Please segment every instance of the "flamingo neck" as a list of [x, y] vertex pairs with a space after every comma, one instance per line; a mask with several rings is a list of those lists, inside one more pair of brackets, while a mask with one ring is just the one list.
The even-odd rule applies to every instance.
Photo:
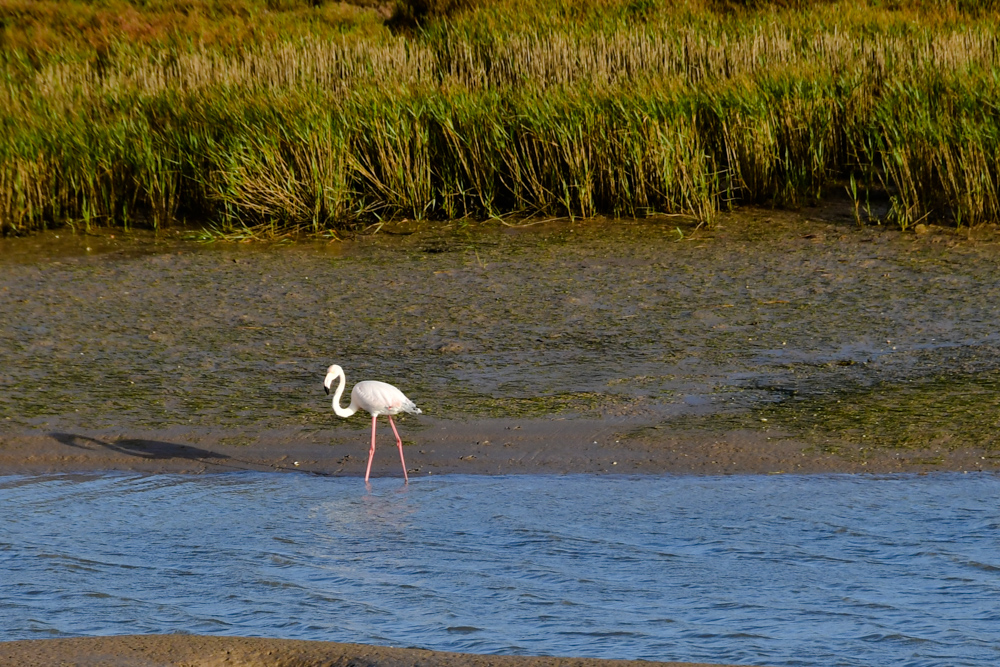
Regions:
[[337, 416], [346, 418], [351, 416], [357, 411], [357, 407], [352, 402], [347, 409], [340, 407], [340, 400], [345, 388], [346, 382], [345, 374], [340, 373], [338, 387], [333, 396], [332, 403], [332, 408]]

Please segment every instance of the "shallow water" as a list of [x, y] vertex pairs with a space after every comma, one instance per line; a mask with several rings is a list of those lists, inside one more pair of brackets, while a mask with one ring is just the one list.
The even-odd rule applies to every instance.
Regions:
[[540, 476], [423, 478], [403, 487], [398, 480], [376, 479], [369, 493], [360, 481], [293, 474], [233, 473], [207, 476], [76, 475], [0, 477], [0, 572], [0, 640], [80, 635], [180, 632], [345, 641], [482, 653], [541, 654], [784, 665], [994, 665], [1000, 661], [1000, 523], [996, 508], [1000, 478], [987, 474], [884, 477], [818, 476], [648, 477]]

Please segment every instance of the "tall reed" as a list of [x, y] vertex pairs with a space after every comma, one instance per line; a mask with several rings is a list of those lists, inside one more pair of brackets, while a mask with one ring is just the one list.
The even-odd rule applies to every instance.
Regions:
[[745, 203], [790, 204], [818, 200], [849, 177], [892, 197], [892, 218], [904, 227], [929, 217], [970, 225], [1000, 216], [1000, 114], [997, 109], [1000, 51], [994, 18], [905, 16], [834, 3], [795, 13], [703, 14], [663, 13], [641, 25], [616, 20], [596, 27], [541, 24], [520, 30], [496, 29], [503, 7], [468, 12], [413, 36], [354, 35], [227, 49], [122, 49], [103, 59], [54, 58], [36, 65], [7, 52], [0, 96], [0, 231], [17, 233], [63, 223], [164, 226], [181, 216], [229, 227], [262, 226], [319, 231], [377, 218], [481, 216], [541, 212], [575, 216], [683, 213], [710, 223], [719, 209]]

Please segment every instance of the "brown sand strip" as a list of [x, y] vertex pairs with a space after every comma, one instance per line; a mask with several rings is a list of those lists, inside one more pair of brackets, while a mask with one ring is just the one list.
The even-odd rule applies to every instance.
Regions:
[[[870, 450], [844, 442], [837, 454], [824, 452], [778, 432], [733, 431], [713, 433], [646, 430], [644, 434], [628, 436], [637, 424], [619, 420], [547, 420], [483, 419], [467, 422], [422, 418], [419, 423], [407, 424], [405, 455], [411, 478], [442, 474], [608, 473], [629, 474], [666, 474], [894, 473], [949, 470], [974, 472], [1000, 469], [1000, 458], [978, 448], [943, 449]], [[176, 427], [153, 432], [100, 431], [77, 429], [0, 433], [0, 474], [28, 474], [117, 470], [151, 473], [198, 473], [248, 470], [281, 471], [351, 477], [364, 476], [369, 436], [367, 429], [341, 429], [314, 434], [296, 430], [244, 431]], [[402, 477], [392, 437], [384, 432], [371, 469], [374, 477]]]
[[314, 641], [186, 635], [137, 635], [0, 642], [0, 665], [7, 667], [326, 667], [648, 667], [654, 666], [699, 667], [693, 663], [660, 662], [551, 657], [480, 655]]

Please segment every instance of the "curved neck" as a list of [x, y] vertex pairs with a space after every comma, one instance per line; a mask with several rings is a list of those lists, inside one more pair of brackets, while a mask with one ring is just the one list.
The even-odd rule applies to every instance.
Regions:
[[336, 415], [342, 417], [350, 417], [358, 410], [352, 403], [347, 409], [340, 407], [340, 400], [345, 388], [346, 381], [345, 374], [342, 372], [338, 374], [339, 380], [338, 387], [333, 396], [332, 403], [332, 407]]

